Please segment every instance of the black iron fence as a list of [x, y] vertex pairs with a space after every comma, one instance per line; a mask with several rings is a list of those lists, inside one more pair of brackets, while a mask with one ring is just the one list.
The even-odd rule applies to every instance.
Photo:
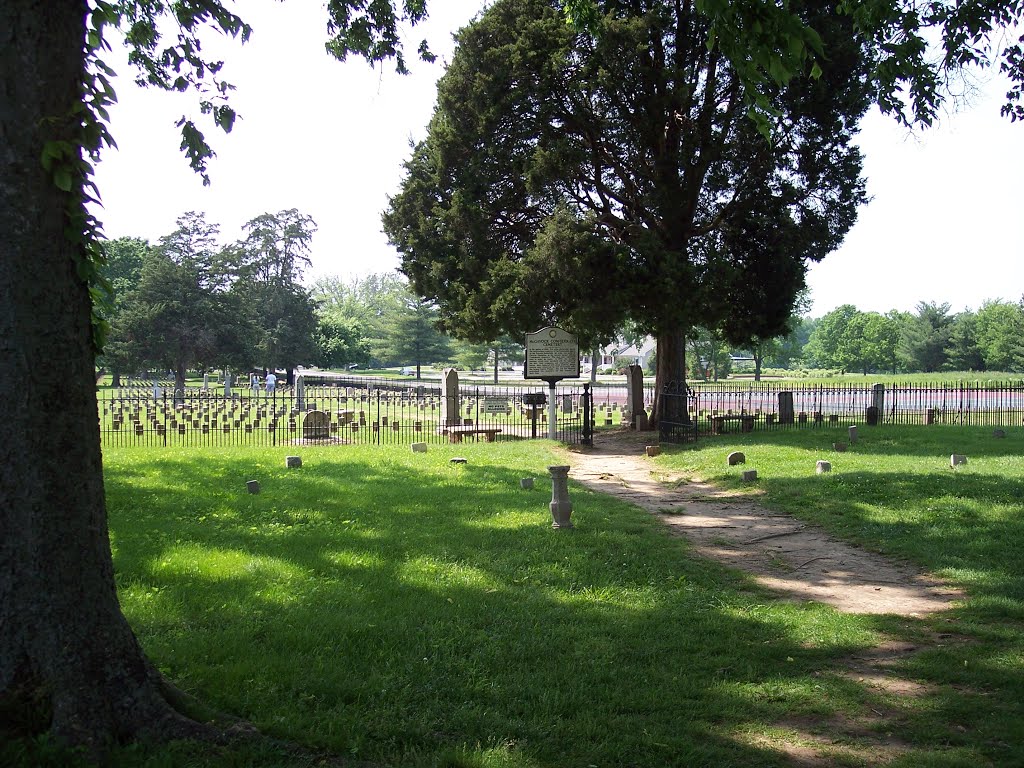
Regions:
[[[1007, 383], [963, 382], [945, 384], [827, 385], [793, 386], [792, 382], [761, 382], [738, 385], [725, 383], [695, 385], [683, 391], [667, 391], [661, 396], [678, 411], [684, 409], [689, 418], [672, 420], [692, 425], [693, 435], [780, 428], [833, 426], [856, 424], [938, 424], [1005, 427], [1024, 423], [1024, 382]], [[671, 433], [662, 439], [672, 439]]]
[[463, 385], [448, 395], [437, 382], [421, 383], [353, 377], [335, 385], [306, 385], [300, 388], [284, 387], [270, 393], [241, 387], [228, 394], [196, 388], [176, 391], [162, 383], [98, 391], [102, 442], [107, 446], [180, 446], [397, 444], [511, 440], [549, 437], [549, 416], [554, 410], [554, 438], [567, 444], [587, 441], [593, 414], [589, 385], [557, 387], [552, 410], [548, 388], [492, 385]]
[[[177, 393], [166, 382], [98, 391], [102, 440], [108, 446], [154, 445], [179, 446], [432, 443], [543, 438], [549, 436], [549, 389], [543, 386], [461, 385], [455, 398], [445, 397], [441, 382], [415, 382], [352, 377], [327, 385], [306, 385], [301, 393], [287, 386], [270, 393], [241, 387], [230, 394], [193, 388]], [[944, 384], [830, 385], [794, 386], [793, 382], [723, 383], [677, 387], [663, 393], [662, 441], [687, 442], [702, 434], [786, 428], [841, 426], [853, 424], [929, 424], [1010, 426], [1024, 424], [1024, 381], [1007, 383], [965, 382]], [[626, 386], [573, 384], [557, 387], [555, 398], [555, 438], [566, 443], [589, 443], [594, 428], [621, 425], [628, 395]], [[653, 406], [653, 387], [644, 387], [645, 407]]]

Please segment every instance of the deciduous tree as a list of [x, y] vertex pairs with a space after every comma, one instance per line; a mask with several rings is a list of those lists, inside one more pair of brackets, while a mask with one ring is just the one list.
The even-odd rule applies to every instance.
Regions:
[[98, 362], [111, 370], [113, 388], [120, 386], [120, 375], [139, 362], [138, 352], [124, 338], [119, 326], [127, 295], [139, 284], [144, 261], [151, 247], [147, 241], [137, 237], [122, 237], [105, 243], [106, 260], [103, 266], [102, 275], [109, 289], [109, 293], [99, 304], [97, 309], [109, 327], [107, 341]]
[[[206, 79], [202, 107], [221, 127], [230, 127], [234, 114], [220, 99], [230, 87], [219, 81], [220, 64], [203, 60], [196, 30], [208, 23], [244, 38], [249, 28], [215, 0], [180, 0], [174, 3], [9, 0], [0, 4], [0, 74], [4, 90], [0, 121], [0, 334], [0, 421], [5, 429], [0, 455], [0, 728], [23, 720], [13, 714], [36, 713], [27, 726], [48, 730], [56, 741], [98, 749], [117, 741], [217, 736], [219, 732], [178, 712], [180, 698], [144, 655], [118, 605], [105, 509], [94, 371], [96, 344], [92, 308], [102, 262], [99, 226], [84, 207], [95, 194], [91, 181], [92, 154], [111, 143], [104, 116], [112, 100], [108, 71], [99, 60], [106, 34], [121, 23], [147, 82], [172, 90], [184, 90]], [[331, 1], [329, 51], [343, 58], [350, 50], [376, 61], [398, 54], [400, 17], [420, 18], [424, 12], [422, 0], [406, 1], [398, 10], [389, 2]], [[183, 119], [184, 143], [201, 171], [210, 151], [193, 123]], [[161, 40], [160, 29], [174, 29], [170, 43]], [[47, 413], [46, 429], [39, 429], [39, 413]]]
[[196, 365], [230, 361], [242, 362], [251, 346], [252, 328], [237, 295], [230, 290], [231, 276], [223, 271], [216, 238], [217, 227], [206, 223], [202, 214], [188, 213], [178, 219], [179, 229], [161, 239], [158, 247], [150, 251], [144, 260], [138, 285], [125, 298], [115, 330], [114, 343], [131, 350], [138, 362], [174, 372], [175, 393], [184, 392], [186, 371]]
[[976, 336], [978, 348], [984, 361], [985, 369], [995, 371], [1018, 371], [1024, 369], [1024, 315], [1019, 305], [998, 300], [985, 302], [976, 314]]
[[233, 292], [246, 310], [256, 331], [254, 359], [264, 367], [286, 368], [288, 385], [294, 383], [294, 369], [298, 364], [311, 362], [317, 353], [314, 338], [317, 326], [314, 302], [309, 292], [301, 283], [304, 272], [310, 265], [310, 244], [317, 227], [312, 218], [293, 209], [273, 213], [264, 213], [243, 225], [247, 236], [231, 249], [231, 272], [234, 277]]

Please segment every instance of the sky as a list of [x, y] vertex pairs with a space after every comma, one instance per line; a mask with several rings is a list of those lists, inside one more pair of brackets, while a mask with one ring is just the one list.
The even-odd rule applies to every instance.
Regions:
[[[108, 62], [121, 74], [114, 83], [119, 103], [111, 110], [111, 129], [119, 149], [105, 152], [95, 172], [104, 207], [96, 212], [108, 237], [139, 236], [154, 242], [173, 231], [182, 212], [205, 211], [208, 222], [219, 224], [223, 243], [241, 238], [243, 223], [261, 214], [294, 208], [313, 217], [318, 227], [311, 246], [312, 268], [306, 280], [327, 276], [350, 278], [396, 269], [400, 259], [381, 230], [380, 215], [400, 186], [411, 142], [423, 139], [434, 106], [435, 84], [454, 48], [450, 35], [480, 11], [482, 0], [437, 0], [430, 5], [431, 18], [407, 32], [407, 47], [412, 75], [400, 76], [389, 63], [373, 68], [357, 57], [340, 63], [324, 52], [326, 12], [319, 3], [249, 0], [237, 10], [255, 29], [246, 46], [211, 34], [205, 41], [206, 51], [226, 60], [223, 77], [237, 87], [230, 99], [240, 118], [230, 136], [201, 122], [194, 94], [170, 94], [135, 86], [123, 51], [113, 51]], [[919, 301], [948, 302], [953, 310], [976, 309], [987, 299], [1019, 300], [1024, 294], [1024, 151], [1024, 125], [998, 116], [1004, 85], [996, 80], [983, 84], [971, 107], [943, 116], [938, 126], [912, 135], [875, 111], [865, 118], [860, 137], [870, 200], [840, 249], [809, 269], [813, 316], [818, 317], [846, 302], [863, 311], [912, 311]], [[181, 138], [174, 124], [183, 114], [195, 118], [218, 154], [208, 165], [212, 184], [205, 188], [178, 148]], [[419, 39], [426, 39], [439, 58], [435, 65], [414, 60]]]

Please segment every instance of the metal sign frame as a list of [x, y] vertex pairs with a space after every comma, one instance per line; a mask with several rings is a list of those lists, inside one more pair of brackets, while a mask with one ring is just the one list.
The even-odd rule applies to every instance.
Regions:
[[525, 342], [526, 354], [524, 366], [524, 379], [537, 379], [546, 381], [553, 386], [557, 381], [567, 378], [579, 378], [581, 373], [578, 338], [563, 329], [554, 326], [550, 326], [526, 335]]

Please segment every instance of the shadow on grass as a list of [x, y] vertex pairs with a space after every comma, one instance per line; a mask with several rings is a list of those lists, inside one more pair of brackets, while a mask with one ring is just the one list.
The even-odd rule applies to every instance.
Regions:
[[[862, 686], [823, 681], [817, 674], [870, 642], [869, 628], [896, 629], [872, 619], [840, 617], [822, 606], [777, 604], [743, 578], [686, 556], [684, 543], [667, 537], [649, 516], [630, 506], [574, 487], [575, 531], [551, 531], [546, 483], [529, 492], [519, 489], [520, 477], [541, 476], [534, 457], [451, 466], [442, 457], [416, 464], [406, 456], [318, 452], [300, 471], [286, 471], [280, 455], [243, 454], [164, 457], [107, 466], [107, 482], [118, 577], [126, 612], [154, 660], [175, 682], [217, 707], [251, 719], [269, 733], [365, 759], [398, 764], [441, 764], [455, 753], [459, 765], [784, 765], [784, 756], [750, 737], [787, 717], [828, 718], [837, 706], [857, 711], [873, 700]], [[931, 712], [936, 723], [954, 714], [954, 698], [942, 696]], [[264, 486], [259, 496], [246, 495], [244, 481], [256, 476]], [[1000, 748], [970, 743], [976, 757], [1002, 754]], [[922, 750], [930, 750], [935, 734], [920, 735]]]

